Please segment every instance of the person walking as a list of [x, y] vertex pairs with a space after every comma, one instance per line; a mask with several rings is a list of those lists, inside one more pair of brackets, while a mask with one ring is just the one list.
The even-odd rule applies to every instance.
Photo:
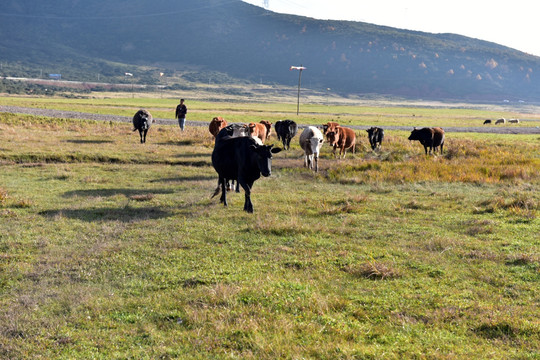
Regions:
[[186, 114], [187, 114], [187, 108], [185, 104], [184, 103], [185, 99], [181, 99], [179, 105], [177, 105], [176, 109], [175, 116], [178, 120], [181, 131], [184, 131]]

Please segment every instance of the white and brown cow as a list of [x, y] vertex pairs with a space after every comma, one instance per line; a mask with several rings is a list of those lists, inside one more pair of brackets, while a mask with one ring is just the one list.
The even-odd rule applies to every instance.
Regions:
[[310, 127], [305, 128], [301, 134], [299, 140], [301, 148], [303, 149], [305, 154], [304, 161], [304, 166], [312, 170], [314, 166], [317, 173], [318, 171], [318, 161], [320, 150], [324, 141], [324, 137], [320, 130], [313, 126], [308, 126]]

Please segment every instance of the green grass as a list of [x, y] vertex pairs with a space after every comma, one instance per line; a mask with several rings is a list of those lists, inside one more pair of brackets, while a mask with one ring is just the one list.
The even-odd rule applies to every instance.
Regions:
[[[361, 138], [358, 152], [340, 161], [333, 159], [329, 147], [324, 145], [319, 175], [304, 169], [296, 137], [292, 149], [275, 156], [272, 176], [256, 181], [253, 192], [254, 214], [243, 213], [243, 194], [229, 194], [230, 204], [226, 209], [212, 196], [217, 177], [209, 161], [213, 142], [206, 128], [189, 128], [181, 134], [175, 126], [153, 126], [145, 146], [140, 144], [130, 125], [0, 114], [0, 352], [0, 358], [15, 359], [160, 359], [214, 359], [231, 358], [260, 359], [388, 359], [419, 358], [448, 359], [537, 359], [540, 355], [539, 279], [540, 146], [537, 136], [448, 134], [446, 155], [426, 158], [420, 145], [406, 141], [406, 132], [389, 132], [380, 155], [367, 150], [367, 139]], [[325, 115], [317, 115], [317, 122], [324, 123]]]
[[[230, 122], [257, 122], [264, 119], [273, 122], [287, 118], [293, 118], [301, 124], [322, 124], [332, 120], [344, 125], [383, 126], [413, 126], [472, 127], [482, 126], [485, 119], [510, 118], [530, 119], [535, 121], [522, 122], [518, 125], [511, 124], [505, 126], [536, 127], [540, 125], [540, 115], [537, 108], [511, 109], [502, 108], [495, 110], [479, 108], [464, 108], [451, 104], [446, 107], [412, 105], [408, 106], [377, 106], [367, 105], [359, 106], [334, 104], [330, 106], [313, 103], [303, 104], [301, 113], [296, 116], [296, 104], [291, 102], [261, 103], [249, 103], [239, 99], [229, 102], [212, 102], [189, 99], [187, 104], [189, 108], [188, 119], [196, 121], [209, 121], [216, 116], [221, 116]], [[48, 98], [0, 97], [0, 101], [5, 105], [32, 107], [85, 112], [101, 114], [112, 114], [126, 116], [132, 116], [139, 108], [146, 108], [157, 118], [174, 119], [174, 111], [179, 99], [169, 98], [96, 98], [92, 97], [76, 99]]]

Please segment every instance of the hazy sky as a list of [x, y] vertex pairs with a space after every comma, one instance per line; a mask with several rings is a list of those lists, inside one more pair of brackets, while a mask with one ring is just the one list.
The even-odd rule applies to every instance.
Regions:
[[[423, 0], [378, 0], [374, 1], [362, 0], [267, 0], [269, 10], [282, 13], [301, 15], [322, 19], [334, 19], [360, 21], [399, 28], [437, 33], [454, 33], [497, 43], [535, 55], [540, 56], [540, 3], [535, 0], [514, 0], [510, 1], [492, 0], [455, 0], [451, 1]], [[264, 0], [243, 0], [251, 4], [263, 6]]]

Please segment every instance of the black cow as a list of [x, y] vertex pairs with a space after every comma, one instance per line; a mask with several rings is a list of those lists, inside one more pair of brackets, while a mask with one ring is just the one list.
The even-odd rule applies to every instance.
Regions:
[[226, 126], [220, 130], [216, 136], [216, 142], [220, 139], [236, 137], [245, 137], [249, 136], [249, 130], [246, 124], [240, 124], [234, 123]]
[[379, 147], [380, 148], [381, 147], [384, 136], [384, 131], [382, 128], [374, 127], [370, 127], [372, 128], [365, 130], [367, 131], [369, 140], [372, 150], [374, 150]]
[[409, 137], [408, 140], [418, 140], [424, 147], [427, 156], [429, 147], [429, 153], [435, 153], [438, 147], [440, 146], [440, 154], [444, 153], [443, 152], [444, 138], [444, 129], [437, 127], [431, 128], [424, 128], [420, 129], [414, 128]]
[[292, 138], [296, 135], [298, 127], [295, 121], [289, 120], [280, 120], [275, 123], [274, 127], [277, 135], [278, 140], [281, 140], [285, 149], [290, 149], [290, 142]]
[[236, 180], [241, 185], [245, 192], [244, 212], [253, 213], [253, 207], [250, 196], [252, 187], [255, 181], [260, 178], [261, 174], [266, 177], [270, 176], [271, 172], [271, 163], [272, 155], [283, 150], [279, 148], [273, 148], [273, 145], [259, 145], [252, 137], [231, 137], [226, 135], [220, 138], [218, 134], [212, 156], [212, 164], [219, 176], [218, 187], [212, 197], [216, 196], [220, 190], [222, 194], [220, 200], [227, 207], [226, 190], [226, 182], [229, 180]]
[[151, 125], [155, 121], [150, 113], [146, 109], [142, 109], [137, 111], [133, 117], [133, 121], [134, 131], [138, 130], [140, 135], [140, 142], [145, 144], [146, 140], [146, 135]]
[[[224, 139], [228, 139], [238, 137], [247, 137], [250, 135], [248, 126], [245, 124], [234, 123], [226, 126], [219, 131], [215, 138], [216, 142]], [[227, 187], [230, 191], [234, 186], [237, 192], [240, 192], [239, 185], [236, 181], [236, 188], [234, 185], [234, 179], [227, 179]], [[215, 191], [219, 191], [220, 185], [218, 181], [218, 187]], [[255, 141], [259, 141], [259, 138], [255, 138], [254, 137]], [[262, 142], [258, 143], [262, 145]]]

